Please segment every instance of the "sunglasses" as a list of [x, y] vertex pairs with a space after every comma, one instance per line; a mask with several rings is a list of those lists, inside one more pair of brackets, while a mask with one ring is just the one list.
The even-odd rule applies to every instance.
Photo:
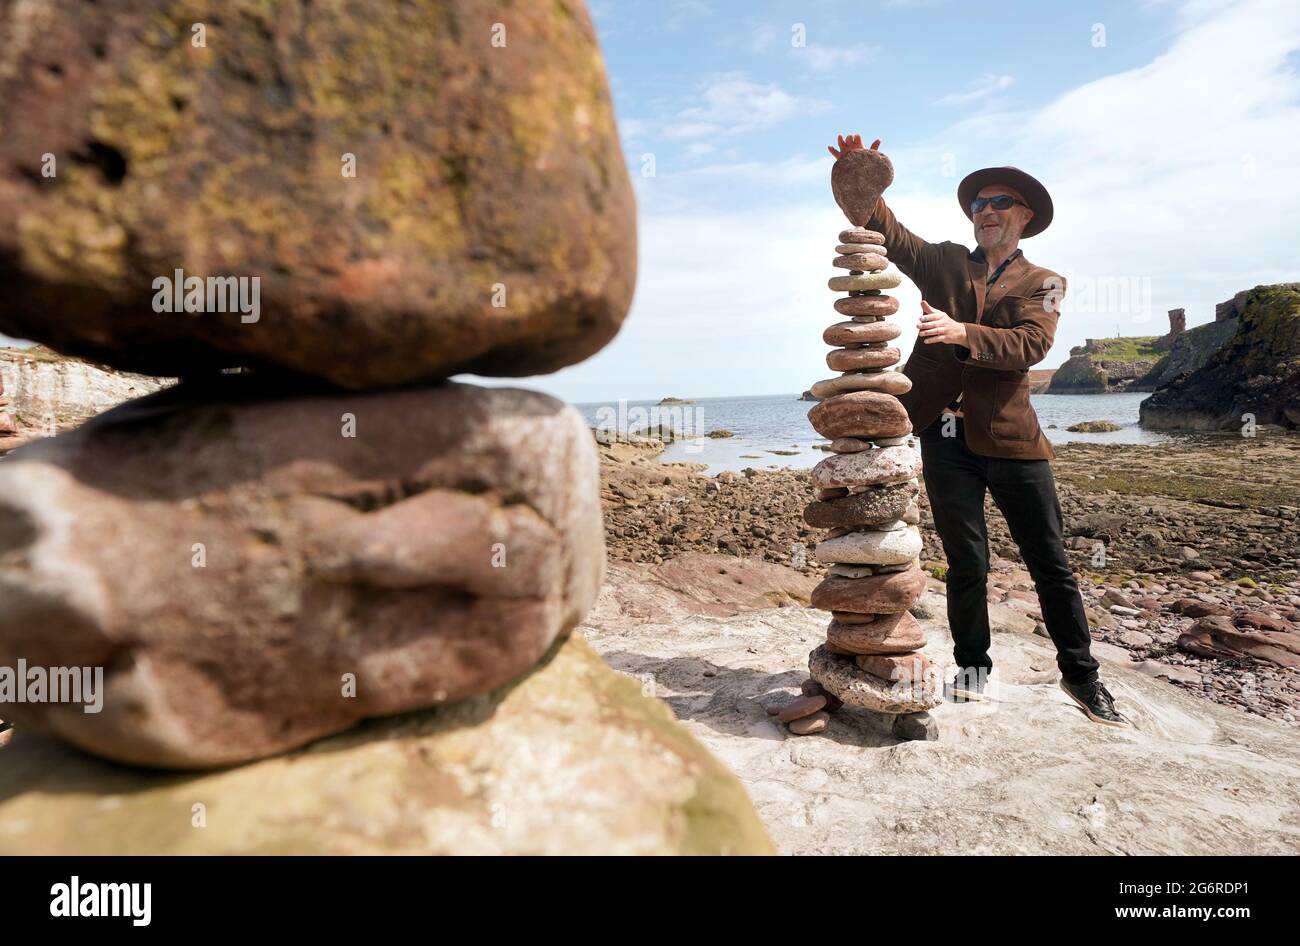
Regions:
[[991, 205], [996, 211], [1005, 211], [1018, 204], [1025, 207], [1029, 205], [1009, 195], [997, 195], [990, 197], [974, 198], [969, 206], [973, 215], [983, 210], [986, 206]]

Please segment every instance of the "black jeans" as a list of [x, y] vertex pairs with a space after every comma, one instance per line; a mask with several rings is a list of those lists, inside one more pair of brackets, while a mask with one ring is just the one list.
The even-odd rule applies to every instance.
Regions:
[[1049, 461], [992, 458], [974, 454], [966, 445], [961, 418], [956, 420], [954, 437], [942, 437], [943, 415], [920, 434], [924, 479], [935, 525], [947, 559], [947, 602], [949, 626], [955, 643], [954, 658], [959, 667], [992, 668], [986, 580], [989, 558], [984, 502], [986, 488], [1002, 513], [1035, 585], [1045, 626], [1056, 647], [1060, 672], [1067, 683], [1087, 683], [1097, 678], [1098, 663], [1090, 654], [1090, 634], [1081, 596], [1062, 543], [1062, 516]]

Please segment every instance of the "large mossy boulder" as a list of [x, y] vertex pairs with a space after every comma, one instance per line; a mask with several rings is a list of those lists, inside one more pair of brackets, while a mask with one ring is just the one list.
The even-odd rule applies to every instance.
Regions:
[[1244, 298], [1234, 333], [1210, 355], [1202, 366], [1163, 385], [1140, 404], [1140, 424], [1146, 428], [1166, 430], [1239, 430], [1259, 425], [1275, 425], [1292, 428], [1300, 427], [1300, 283], [1255, 286]]
[[577, 635], [557, 646], [549, 658], [520, 682], [445, 708], [379, 720], [287, 755], [194, 777], [133, 770], [99, 761], [61, 744], [20, 730], [0, 757], [0, 854], [769, 854], [773, 848], [741, 783], [676, 721], [666, 705], [642, 695], [640, 682], [609, 669]]
[[[459, 372], [513, 376], [547, 373], [594, 354], [615, 335], [630, 303], [637, 259], [634, 204], [594, 29], [581, 0], [503, 5], [485, 0], [319, 0], [313, 4], [190, 0], [50, 0], [0, 5], [0, 332], [131, 371], [172, 376], [231, 366], [286, 369], [357, 389], [438, 380]], [[179, 272], [189, 278], [258, 278], [257, 311], [218, 312], [228, 287], [203, 298], [203, 312], [158, 312], [159, 281]]]

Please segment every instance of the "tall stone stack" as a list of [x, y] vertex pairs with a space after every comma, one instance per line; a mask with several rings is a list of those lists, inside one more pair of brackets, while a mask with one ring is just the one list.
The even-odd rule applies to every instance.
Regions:
[[901, 351], [890, 344], [902, 331], [890, 318], [898, 311], [898, 300], [881, 292], [899, 285], [901, 276], [889, 268], [883, 234], [864, 228], [882, 191], [892, 180], [892, 166], [878, 151], [849, 151], [836, 162], [832, 180], [837, 200], [855, 226], [840, 233], [833, 266], [849, 272], [829, 279], [830, 289], [845, 293], [833, 306], [845, 319], [826, 328], [822, 339], [833, 347], [826, 364], [840, 376], [817, 382], [810, 390], [823, 400], [808, 412], [813, 428], [829, 440], [832, 454], [811, 471], [816, 500], [804, 510], [807, 524], [829, 531], [815, 549], [815, 557], [829, 566], [828, 575], [812, 593], [812, 606], [832, 612], [826, 642], [811, 652], [804, 698], [788, 706], [780, 717], [799, 735], [820, 731], [828, 724], [828, 714], [845, 703], [893, 716], [893, 731], [902, 738], [934, 738], [935, 728], [926, 711], [941, 701], [936, 669], [924, 655], [925, 636], [910, 609], [925, 591], [926, 580], [918, 562], [922, 547], [917, 501], [920, 458], [910, 441], [911, 424], [898, 396], [910, 390], [911, 381], [896, 369]]

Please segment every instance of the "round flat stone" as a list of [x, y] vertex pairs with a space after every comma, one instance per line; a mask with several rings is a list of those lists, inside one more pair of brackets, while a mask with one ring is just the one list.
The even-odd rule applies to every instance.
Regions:
[[885, 239], [882, 233], [861, 227], [857, 227], [850, 229], [844, 230], [839, 233], [839, 242], [847, 244], [871, 244], [884, 245]]
[[863, 348], [841, 348], [828, 352], [826, 359], [828, 366], [831, 370], [845, 372], [874, 368], [890, 367], [900, 361], [901, 351], [896, 347]]
[[859, 669], [854, 659], [831, 654], [823, 644], [809, 654], [809, 673], [829, 692], [848, 704], [886, 713], [905, 713], [922, 712], [938, 706], [941, 701], [941, 688], [935, 680], [917, 684], [889, 683]]
[[823, 341], [828, 345], [840, 347], [860, 344], [891, 341], [901, 335], [902, 329], [898, 323], [882, 319], [868, 322], [844, 321], [833, 324], [823, 331]]
[[911, 432], [911, 425], [903, 406], [896, 397], [872, 391], [856, 391], [824, 399], [809, 410], [808, 418], [815, 430], [824, 437], [832, 440], [842, 437], [869, 439], [884, 436], [902, 436]]
[[790, 732], [797, 735], [806, 735], [818, 733], [826, 729], [829, 723], [830, 718], [828, 713], [821, 711], [810, 716], [799, 719], [787, 724]]
[[848, 254], [835, 257], [831, 265], [837, 268], [868, 272], [884, 271], [888, 265], [888, 260], [882, 255], [867, 253], [865, 254]]
[[832, 499], [845, 497], [849, 495], [849, 491], [845, 488], [834, 488], [836, 489], [816, 490], [816, 499], [819, 501], [827, 501]]
[[881, 256], [887, 256], [887, 250], [885, 246], [881, 244], [868, 244], [842, 243], [836, 246], [836, 253], [843, 255], [849, 255], [863, 253], [869, 253]]
[[887, 270], [879, 272], [870, 272], [859, 275], [832, 276], [828, 281], [828, 286], [831, 290], [839, 292], [848, 292], [875, 289], [888, 289], [898, 287], [901, 283], [901, 275], [896, 271]]
[[836, 378], [826, 379], [815, 383], [810, 390], [814, 396], [825, 400], [851, 393], [878, 393], [892, 396], [906, 393], [912, 389], [912, 381], [899, 370], [878, 370], [848, 373]]
[[824, 695], [807, 695], [795, 700], [781, 709], [777, 716], [779, 720], [787, 723], [813, 714], [823, 709], [827, 702]]
[[925, 635], [915, 617], [906, 611], [880, 615], [869, 624], [854, 624], [832, 619], [827, 631], [827, 640], [839, 650], [861, 655], [910, 653], [922, 649], [926, 643]]
[[902, 521], [912, 525], [920, 524], [920, 517], [919, 506], [914, 501], [904, 512], [901, 517]]
[[905, 483], [918, 475], [921, 467], [921, 454], [909, 447], [898, 446], [881, 448], [857, 453], [836, 454], [826, 458], [812, 468], [812, 482], [815, 489], [826, 489], [841, 486], [871, 486], [894, 483]]
[[904, 571], [878, 575], [868, 578], [851, 579], [835, 577], [824, 578], [813, 590], [810, 600], [812, 607], [833, 612], [843, 611], [858, 613], [884, 614], [908, 610], [922, 597], [926, 587], [926, 573], [913, 564]]
[[858, 613], [843, 611], [832, 611], [832, 619], [845, 624], [856, 625], [870, 624], [883, 616], [878, 614]]
[[919, 530], [901, 523], [901, 528], [884, 531], [856, 531], [818, 543], [814, 550], [814, 557], [823, 563], [876, 564], [908, 564], [921, 552], [923, 545]]
[[852, 453], [870, 449], [873, 447], [873, 442], [864, 439], [852, 438], [839, 438], [830, 443], [829, 450], [834, 453]]
[[910, 437], [906, 436], [898, 436], [900, 437], [880, 438], [876, 438], [871, 441], [876, 447], [897, 446], [908, 444]]
[[848, 564], [835, 563], [830, 565], [827, 570], [827, 575], [850, 578], [872, 577], [875, 573], [873, 567], [868, 565]]
[[826, 693], [822, 687], [814, 680], [808, 677], [801, 685], [801, 690], [804, 696], [820, 696], [825, 698], [826, 702], [824, 709], [828, 712], [834, 712], [843, 706], [842, 701], [830, 694]]
[[899, 301], [896, 297], [885, 295], [872, 295], [868, 296], [851, 296], [834, 300], [834, 309], [842, 315], [851, 316], [880, 316], [885, 317], [895, 314], [899, 307]]

